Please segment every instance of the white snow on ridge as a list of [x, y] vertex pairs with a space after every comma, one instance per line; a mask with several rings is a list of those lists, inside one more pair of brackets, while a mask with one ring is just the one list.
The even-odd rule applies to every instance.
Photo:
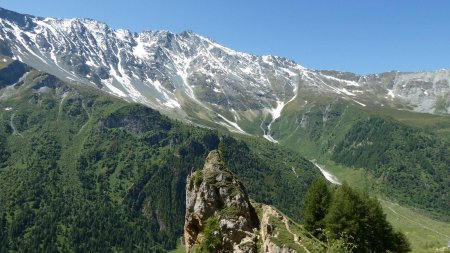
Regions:
[[[221, 50], [225, 52], [230, 55], [235, 56], [243, 57], [248, 59], [251, 55], [247, 53], [239, 52], [223, 46], [219, 44], [208, 38], [199, 35], [195, 35], [197, 36], [201, 39], [205, 41], [213, 47], [219, 48]], [[211, 49], [210, 47], [209, 49]]]
[[340, 82], [344, 82], [345, 83], [349, 86], [354, 86], [358, 87], [361, 85], [357, 83], [358, 82], [342, 79], [341, 79], [331, 76], [323, 74], [320, 74], [324, 77], [328, 79], [333, 80]]
[[[350, 96], [355, 96], [357, 95], [349, 91], [345, 88], [337, 88], [333, 86], [328, 84], [321, 79], [318, 75], [317, 73], [312, 73], [314, 77], [314, 78], [327, 87], [338, 94], [342, 94]], [[304, 75], [305, 76], [313, 81], [315, 81], [309, 77], [310, 76]], [[356, 102], [364, 106], [366, 106], [359, 102]], [[342, 79], [337, 79], [340, 80]], [[343, 81], [345, 81], [344, 79]]]
[[272, 66], [274, 66], [273, 62], [270, 61], [270, 60], [272, 56], [268, 55], [266, 55], [262, 56], [262, 58], [263, 62]]
[[122, 29], [118, 29], [114, 31], [115, 34], [118, 39], [123, 40], [128, 40], [129, 36], [130, 36], [130, 32], [128, 30]]
[[[33, 49], [29, 47], [27, 42], [24, 39], [22, 35], [23, 34], [24, 34], [30, 38], [31, 40], [35, 42], [36, 35], [29, 32], [24, 32], [14, 24], [13, 24], [10, 22], [5, 20], [5, 22], [13, 28], [13, 31], [16, 37], [16, 38], [20, 43], [29, 53], [33, 55], [37, 58], [44, 63], [47, 63], [47, 61], [45, 60], [35, 52], [34, 51]], [[20, 47], [15, 47], [18, 48]]]

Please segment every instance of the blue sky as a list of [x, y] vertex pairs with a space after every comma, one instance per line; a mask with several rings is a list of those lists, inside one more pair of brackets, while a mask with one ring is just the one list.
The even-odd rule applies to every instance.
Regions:
[[432, 70], [450, 67], [450, 1], [386, 0], [367, 1], [357, 0], [317, 0], [313, 1], [287, 0], [268, 1], [262, 0], [178, 0], [151, 1], [141, 0], [117, 1], [113, 0], [73, 0], [69, 1], [61, 0], [12, 0], [6, 1], [0, 0], [0, 6], [14, 11], [36, 15], [67, 18], [78, 17], [88, 17], [105, 22], [114, 28], [123, 28], [138, 32], [144, 30], [167, 30], [175, 32], [190, 30], [214, 40], [233, 49], [259, 55], [273, 54], [289, 58], [306, 67], [316, 69], [330, 69], [355, 72], [362, 74], [375, 73], [392, 70], [411, 71]]

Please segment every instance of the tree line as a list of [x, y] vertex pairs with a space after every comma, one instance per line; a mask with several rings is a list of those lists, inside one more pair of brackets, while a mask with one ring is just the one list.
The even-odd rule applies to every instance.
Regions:
[[380, 204], [376, 198], [368, 196], [368, 194], [359, 192], [353, 189], [345, 182], [336, 188], [329, 187], [323, 178], [319, 178], [314, 181], [305, 196], [302, 212], [304, 227], [314, 236], [323, 241], [332, 240], [343, 240], [352, 246], [350, 251], [355, 253], [376, 252], [410, 252], [410, 245], [403, 233], [395, 230], [387, 220]]

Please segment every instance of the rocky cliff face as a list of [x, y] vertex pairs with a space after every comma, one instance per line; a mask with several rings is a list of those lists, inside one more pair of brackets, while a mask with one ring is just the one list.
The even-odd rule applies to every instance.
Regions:
[[[189, 176], [186, 187], [186, 214], [184, 232], [185, 243], [187, 252], [193, 252], [194, 247], [200, 247], [207, 240], [211, 240], [206, 233], [207, 230], [212, 230], [212, 235], [220, 241], [216, 243], [216, 250], [220, 249], [221, 252], [256, 252], [257, 247], [257, 230], [259, 226], [259, 222], [254, 208], [250, 203], [249, 198], [244, 187], [231, 172], [226, 169], [224, 164], [218, 151], [212, 151], [207, 158], [203, 170], [197, 171]], [[215, 228], [208, 227], [214, 219], [218, 226]]]
[[[184, 237], [186, 252], [232, 252], [254, 252], [277, 253], [310, 252], [311, 245], [317, 244], [316, 239], [307, 237], [304, 229], [281, 213], [272, 206], [251, 202], [244, 186], [226, 167], [219, 151], [214, 150], [208, 155], [203, 169], [192, 173], [187, 179], [186, 188], [186, 213], [184, 231]], [[317, 247], [312, 252], [318, 252]]]

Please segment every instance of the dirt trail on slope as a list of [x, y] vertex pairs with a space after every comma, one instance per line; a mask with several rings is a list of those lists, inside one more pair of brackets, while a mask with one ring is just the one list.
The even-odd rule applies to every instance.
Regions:
[[299, 237], [297, 234], [295, 234], [290, 230], [289, 221], [286, 217], [283, 217], [283, 221], [285, 225], [287, 231], [292, 235], [293, 235], [294, 239], [294, 242], [304, 249], [306, 252], [310, 253], [310, 251], [300, 242]]
[[10, 118], [10, 125], [13, 131], [13, 135], [17, 135], [21, 137], [23, 137], [22, 135], [16, 128], [13, 121], [14, 121], [15, 113], [13, 113]]
[[[291, 231], [289, 223], [289, 220], [272, 207], [267, 205], [262, 205], [262, 209], [263, 213], [261, 220], [261, 230], [260, 232], [262, 240], [262, 245], [263, 249], [270, 248], [272, 248], [270, 244], [274, 244], [270, 241], [270, 237], [277, 237], [278, 233], [274, 234], [270, 234], [272, 233], [272, 231], [268, 231], [269, 225], [270, 217], [273, 216], [280, 220], [284, 223], [286, 229], [293, 237], [294, 243], [295, 243], [304, 249], [306, 253], [307, 252], [310, 253], [310, 252], [301, 242], [299, 236]], [[265, 252], [264, 249], [263, 252]]]
[[88, 119], [85, 124], [83, 124], [81, 128], [79, 130], [77, 134], [78, 135], [82, 132], [86, 125], [90, 122], [91, 116], [85, 104], [84, 103], [83, 99], [81, 103], [82, 104], [82, 108], [83, 108], [88, 117]]

